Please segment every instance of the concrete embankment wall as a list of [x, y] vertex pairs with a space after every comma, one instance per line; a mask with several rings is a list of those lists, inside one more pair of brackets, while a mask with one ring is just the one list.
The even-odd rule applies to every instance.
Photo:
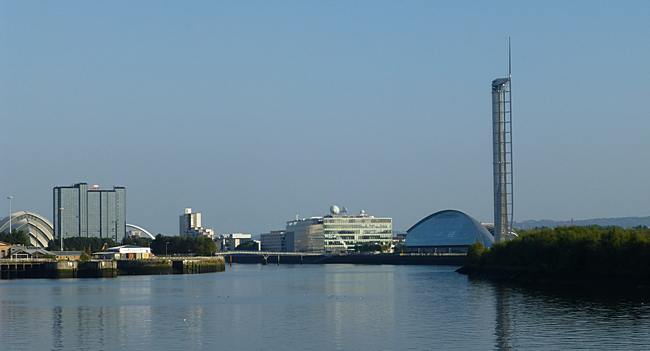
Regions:
[[[0, 279], [34, 278], [48, 278], [55, 274], [58, 264], [54, 261], [36, 261], [32, 262], [26, 261], [5, 261], [0, 263]], [[63, 267], [67, 271], [76, 271], [76, 262], [71, 267]]]
[[197, 257], [195, 258], [180, 258], [160, 259], [138, 260], [123, 260], [117, 261], [118, 265], [118, 273], [121, 275], [146, 275], [169, 274], [192, 274], [216, 272], [220, 272], [225, 270], [225, 262], [223, 257]]
[[114, 277], [117, 273], [117, 265], [115, 261], [89, 261], [85, 262], [71, 261], [28, 261], [4, 262], [0, 263], [0, 279], [35, 278], [54, 278], [99, 277]]
[[39, 278], [86, 278], [115, 277], [119, 275], [148, 275], [171, 274], [190, 274], [214, 272], [220, 272], [225, 270], [225, 262], [223, 257], [192, 257], [188, 258], [153, 259], [145, 260], [96, 260], [83, 262], [75, 261], [56, 261], [52, 260], [16, 261], [5, 260], [0, 263], [0, 279]]

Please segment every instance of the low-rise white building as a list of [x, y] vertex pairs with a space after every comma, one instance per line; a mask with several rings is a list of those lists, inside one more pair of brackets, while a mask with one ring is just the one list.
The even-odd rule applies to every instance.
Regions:
[[252, 241], [252, 235], [248, 233], [232, 233], [228, 234], [224, 234], [220, 236], [221, 242], [221, 251], [231, 251], [236, 249], [240, 245], [245, 242]]
[[106, 251], [98, 252], [92, 254], [93, 258], [106, 259], [147, 259], [153, 257], [150, 247], [142, 247], [131, 245], [122, 245], [120, 246], [112, 247], [105, 250]]

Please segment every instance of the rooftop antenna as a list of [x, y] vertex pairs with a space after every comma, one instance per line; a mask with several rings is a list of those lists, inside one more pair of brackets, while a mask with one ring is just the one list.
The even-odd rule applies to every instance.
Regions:
[[508, 78], [511, 79], [511, 42], [510, 36], [508, 36]]
[[509, 231], [508, 235], [510, 236], [513, 230], [514, 222], [514, 181], [513, 158], [512, 135], [512, 94], [511, 96], [512, 88], [511, 59], [511, 38], [508, 34], [508, 100], [509, 107], [508, 105], [510, 143], [510, 158], [509, 156], [510, 162], [510, 212]]

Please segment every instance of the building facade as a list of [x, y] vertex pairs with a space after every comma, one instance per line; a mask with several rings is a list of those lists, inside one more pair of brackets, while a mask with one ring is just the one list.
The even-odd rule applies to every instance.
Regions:
[[122, 245], [120, 246], [112, 247], [107, 249], [106, 251], [93, 253], [92, 256], [98, 259], [110, 259], [125, 260], [148, 259], [153, 257], [150, 247], [141, 247], [133, 245]]
[[323, 217], [323, 227], [325, 242], [324, 248], [326, 253], [334, 253], [353, 252], [358, 245], [375, 244], [380, 245], [387, 248], [391, 246], [393, 233], [392, 218], [386, 217], [376, 217], [368, 214], [363, 210], [357, 215], [349, 215], [345, 212], [341, 213], [334, 208], [330, 215]]
[[[337, 254], [357, 251], [359, 245], [373, 244], [382, 246], [388, 249], [392, 246], [393, 235], [392, 218], [386, 217], [376, 217], [368, 214], [363, 210], [357, 215], [349, 215], [346, 210], [334, 205], [330, 209], [330, 214], [323, 217], [314, 217], [294, 220], [287, 222], [285, 234], [293, 237], [293, 251], [300, 252], [320, 252]], [[288, 243], [290, 238], [285, 239]]]
[[298, 219], [287, 222], [286, 229], [286, 233], [292, 240], [293, 251], [298, 252], [324, 252], [324, 246], [323, 223], [323, 217], [312, 217], [310, 218]]
[[247, 233], [232, 233], [228, 234], [221, 235], [221, 251], [231, 251], [235, 250], [238, 246], [242, 244], [253, 240], [251, 234]]
[[184, 213], [180, 216], [179, 221], [179, 235], [182, 237], [192, 237], [194, 238], [203, 236], [211, 239], [215, 239], [215, 231], [211, 228], [206, 228], [202, 227], [201, 212], [192, 212], [192, 208], [185, 208]]
[[126, 232], [126, 188], [117, 186], [110, 190], [102, 190], [96, 185], [90, 186], [86, 183], [80, 183], [70, 186], [58, 186], [53, 189], [53, 211], [55, 238], [80, 237], [91, 237], [108, 238], [118, 241], [124, 237]]
[[293, 236], [291, 233], [289, 236], [285, 230], [277, 230], [266, 233], [261, 234], [261, 251], [284, 252], [294, 252], [293, 243]]
[[9, 257], [10, 253], [10, 251], [13, 245], [12, 244], [0, 241], [0, 259], [4, 258]]

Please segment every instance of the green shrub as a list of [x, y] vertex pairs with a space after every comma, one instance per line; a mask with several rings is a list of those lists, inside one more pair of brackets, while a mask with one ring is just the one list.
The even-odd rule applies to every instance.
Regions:
[[0, 232], [0, 241], [5, 242], [11, 244], [16, 244], [26, 246], [31, 246], [30, 240], [28, 235], [25, 231], [19, 230], [15, 230], [10, 234], [7, 232]]
[[89, 261], [91, 258], [91, 257], [88, 253], [84, 251], [80, 256], [80, 261], [83, 262]]
[[627, 229], [612, 227], [589, 226], [583, 227], [538, 228], [530, 230], [521, 231], [519, 238], [493, 245], [491, 249], [480, 252], [477, 247], [468, 254], [470, 262], [478, 262], [482, 265], [495, 266], [505, 266], [565, 275], [634, 276], [650, 277], [650, 229], [643, 227]]
[[467, 256], [468, 262], [469, 264], [474, 265], [478, 265], [480, 262], [481, 258], [484, 253], [486, 249], [483, 244], [477, 241], [469, 247]]

